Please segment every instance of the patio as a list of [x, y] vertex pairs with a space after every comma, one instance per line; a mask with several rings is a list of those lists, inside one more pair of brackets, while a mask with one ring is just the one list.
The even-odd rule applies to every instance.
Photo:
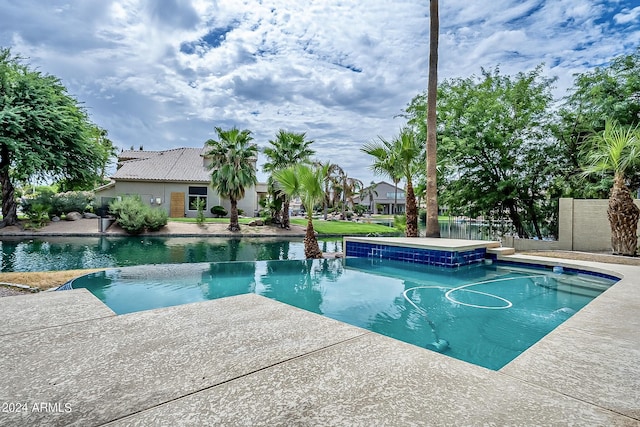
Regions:
[[252, 294], [118, 316], [85, 290], [46, 293], [0, 299], [0, 319], [4, 325], [0, 347], [0, 400], [3, 406], [0, 418], [1, 425], [434, 425], [640, 425], [640, 310], [640, 267], [561, 260], [518, 255], [498, 255], [507, 259], [591, 269], [625, 277], [601, 296], [500, 371], [491, 371]]

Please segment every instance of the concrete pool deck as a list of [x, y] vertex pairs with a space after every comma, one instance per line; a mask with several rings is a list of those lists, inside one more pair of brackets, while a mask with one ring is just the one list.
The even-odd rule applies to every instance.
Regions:
[[640, 426], [640, 267], [554, 259], [520, 255], [498, 255], [507, 260], [589, 269], [623, 277], [619, 282], [500, 371], [492, 371], [252, 294], [117, 316], [86, 290], [79, 290], [0, 298], [0, 320], [5, 326], [0, 347], [0, 425], [309, 425], [539, 425]]

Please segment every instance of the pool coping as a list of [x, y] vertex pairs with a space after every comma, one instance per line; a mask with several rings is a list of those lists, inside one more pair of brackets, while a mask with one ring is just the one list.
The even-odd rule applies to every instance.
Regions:
[[[282, 421], [301, 419], [317, 423], [366, 425], [382, 421], [401, 424], [500, 424], [553, 425], [559, 422], [598, 425], [640, 425], [640, 397], [637, 387], [640, 382], [640, 338], [637, 333], [640, 322], [640, 267], [517, 255], [498, 255], [499, 260], [591, 270], [620, 277], [620, 281], [555, 330], [499, 371], [491, 371], [353, 327], [348, 327], [310, 313], [302, 315], [293, 308], [276, 302], [255, 300], [254, 304], [289, 313], [293, 328], [304, 335], [310, 321], [325, 332], [324, 343], [278, 362], [181, 396], [145, 406], [147, 402], [126, 413], [120, 408], [111, 408], [113, 424], [139, 424], [171, 419], [179, 425], [189, 425], [194, 419], [203, 424], [225, 415], [224, 421], [245, 424], [247, 419]], [[28, 328], [5, 336], [0, 348], [0, 355], [34, 352], [32, 346], [39, 341], [44, 349], [30, 355], [30, 366], [27, 373], [8, 371], [10, 367], [0, 367], [12, 385], [0, 385], [0, 401], [19, 397], [6, 394], [10, 391], [26, 394], [35, 391], [19, 386], [30, 375], [48, 379], [53, 353], [69, 351], [58, 343], [69, 342], [83, 328], [98, 330], [103, 321], [116, 325], [126, 320], [133, 325], [134, 318], [143, 329], [146, 322], [167, 316], [177, 322], [211, 302], [198, 303], [114, 317], [106, 311], [95, 317], [95, 304], [100, 302], [91, 295], [77, 296], [79, 290], [57, 293], [61, 298], [78, 299], [85, 305], [77, 310], [81, 317], [73, 320], [69, 314], [62, 325], [46, 326], [28, 322], [29, 312], [0, 310], [0, 321], [11, 315], [15, 321], [27, 324]], [[33, 309], [43, 315], [54, 308], [47, 295], [10, 297], [0, 300], [0, 305], [17, 307], [29, 298]], [[327, 376], [334, 369], [346, 377], [333, 380], [334, 394], [340, 395], [341, 389], [350, 390], [357, 384], [370, 384], [358, 390], [359, 396], [348, 394], [338, 400], [323, 392]], [[394, 360], [404, 357], [422, 368], [408, 377], [395, 369]], [[122, 345], [122, 351], [131, 351], [128, 346], [144, 346], [144, 342], [126, 342], [126, 337], [113, 336], [111, 345]], [[169, 358], [176, 350], [168, 343], [157, 362], [159, 367], [176, 360]], [[210, 307], [233, 307], [245, 300], [232, 297]], [[98, 424], [102, 422], [88, 411], [82, 418], [84, 424]], [[66, 424], [64, 414], [48, 414], [46, 420]], [[419, 408], [406, 407], [404, 419], [394, 410], [411, 401]], [[278, 398], [278, 389], [290, 400], [288, 404], [272, 405]], [[274, 332], [275, 339], [287, 340], [288, 328]], [[80, 381], [78, 377], [61, 370], [67, 382]], [[54, 386], [44, 386], [46, 392], [59, 397]], [[251, 348], [246, 351], [269, 353], [264, 347]], [[371, 383], [372, 378], [385, 384], [381, 390]], [[134, 367], [140, 360], [119, 360]], [[388, 391], [395, 391], [405, 398], [401, 401]], [[242, 325], [232, 324], [229, 330], [243, 329]], [[308, 389], [300, 375], [315, 387]], [[266, 390], [266, 395], [253, 393], [255, 389]], [[412, 382], [414, 377], [423, 379], [426, 383]], [[288, 344], [295, 347], [299, 342], [294, 339]], [[214, 322], [226, 321], [213, 315]], [[67, 354], [70, 360], [81, 355]], [[440, 398], [456, 399], [455, 404]], [[440, 396], [433, 395], [434, 386]], [[92, 390], [76, 390], [83, 394]], [[317, 379], [315, 372], [324, 373]], [[181, 331], [179, 323], [173, 326]]]

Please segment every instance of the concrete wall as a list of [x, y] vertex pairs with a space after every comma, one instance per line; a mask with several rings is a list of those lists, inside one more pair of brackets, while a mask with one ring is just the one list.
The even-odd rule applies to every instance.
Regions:
[[[534, 250], [568, 250], [592, 252], [611, 250], [611, 232], [607, 214], [608, 200], [560, 198], [559, 203], [559, 235], [557, 241], [543, 241], [527, 239], [520, 239], [509, 236], [503, 238], [503, 245], [514, 248], [519, 251]], [[636, 205], [640, 206], [640, 200], [635, 200]]]

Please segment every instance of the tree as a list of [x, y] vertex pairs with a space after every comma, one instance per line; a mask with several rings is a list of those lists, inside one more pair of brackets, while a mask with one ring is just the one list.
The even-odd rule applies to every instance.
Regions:
[[[400, 135], [394, 139], [393, 144], [395, 155], [400, 163], [403, 176], [406, 182], [405, 200], [406, 212], [406, 237], [418, 237], [418, 212], [412, 178], [419, 171], [421, 164], [416, 160], [420, 158], [422, 146], [418, 141], [411, 129], [405, 127], [400, 133]], [[439, 237], [439, 230], [436, 236], [430, 237]], [[437, 219], [437, 209], [436, 211], [436, 221]]]
[[427, 110], [426, 170], [426, 203], [427, 207], [426, 224], [426, 237], [440, 237], [440, 229], [438, 219], [437, 176], [436, 166], [437, 164], [437, 136], [436, 132], [437, 118], [436, 104], [437, 100], [437, 75], [438, 53], [439, 21], [438, 0], [430, 0], [430, 45]]
[[324, 197], [324, 184], [329, 169], [325, 166], [317, 166], [311, 167], [307, 165], [302, 164], [274, 172], [274, 178], [279, 182], [282, 187], [284, 192], [290, 197], [301, 197], [302, 203], [305, 208], [307, 219], [307, 226], [304, 241], [305, 258], [309, 259], [322, 258], [323, 256], [318, 244], [313, 225], [313, 214], [315, 206], [321, 203]]
[[[270, 147], [265, 147], [263, 151], [269, 160], [263, 166], [264, 172], [272, 172], [286, 168], [301, 163], [308, 163], [311, 157], [316, 152], [308, 147], [314, 142], [312, 141], [306, 141], [306, 133], [300, 133], [290, 132], [280, 129], [276, 135], [275, 140], [269, 140]], [[289, 199], [284, 197], [282, 201], [282, 215], [281, 226], [288, 229], [290, 227], [289, 216]], [[280, 192], [276, 191], [275, 197], [280, 197]]]
[[[483, 70], [481, 77], [447, 80], [441, 83], [438, 91], [439, 155], [438, 165], [443, 171], [443, 184], [441, 188], [441, 197], [452, 212], [471, 216], [486, 215], [492, 212], [510, 219], [518, 235], [527, 239], [532, 232], [543, 238], [543, 226], [549, 226], [545, 221], [552, 208], [549, 192], [555, 178], [558, 158], [558, 146], [550, 131], [550, 112], [552, 79], [542, 78], [542, 68], [538, 67], [532, 71], [511, 76], [502, 76], [497, 68], [491, 71]], [[411, 125], [424, 127], [425, 97], [422, 93], [414, 98], [406, 110]]]
[[205, 144], [209, 149], [205, 156], [212, 158], [209, 167], [211, 171], [211, 180], [213, 188], [223, 197], [229, 199], [231, 205], [229, 231], [239, 231], [237, 201], [245, 196], [245, 189], [257, 184], [256, 172], [254, 164], [257, 157], [257, 146], [250, 143], [253, 139], [249, 130], [239, 130], [235, 127], [229, 130], [224, 130], [219, 127], [215, 128], [219, 140], [208, 139]]
[[[591, 136], [605, 130], [605, 121], [612, 121], [624, 126], [634, 126], [640, 123], [640, 46], [634, 53], [617, 57], [606, 65], [577, 75], [570, 93], [564, 100], [554, 132], [560, 143], [562, 151], [560, 156], [563, 161], [560, 165], [562, 173], [558, 183], [558, 195], [582, 198], [606, 198], [611, 186], [610, 176], [590, 175], [587, 180], [581, 173], [582, 164], [586, 161], [581, 155], [590, 152], [593, 140]], [[626, 176], [632, 188], [640, 187], [640, 172], [635, 166], [626, 171]]]
[[10, 50], [0, 48], [0, 185], [2, 189], [2, 208], [3, 220], [0, 227], [17, 224], [17, 207], [15, 197], [15, 186], [17, 182], [23, 182], [33, 179], [59, 179], [69, 181], [86, 182], [94, 176], [94, 172], [99, 169], [101, 156], [97, 146], [90, 138], [94, 128], [85, 112], [56, 77], [31, 70], [21, 63], [21, 58], [12, 56]]
[[57, 183], [60, 191], [73, 191], [92, 190], [99, 186], [106, 184], [108, 181], [106, 177], [107, 170], [117, 156], [117, 148], [107, 136], [109, 132], [97, 126], [92, 126], [90, 133], [89, 142], [95, 144], [95, 150], [98, 156], [96, 160], [96, 169], [91, 173], [84, 177], [84, 181], [69, 179], [63, 179]]
[[394, 182], [395, 191], [394, 205], [391, 213], [394, 214], [397, 206], [397, 194], [398, 184], [402, 176], [401, 164], [395, 155], [392, 143], [379, 136], [378, 141], [365, 144], [361, 149], [361, 151], [374, 157], [374, 161], [370, 168], [375, 174], [386, 175]]
[[624, 127], [617, 123], [608, 121], [603, 131], [591, 136], [592, 150], [586, 155], [587, 163], [584, 169], [584, 174], [605, 173], [613, 173], [614, 179], [609, 198], [609, 205], [607, 211], [611, 229], [611, 241], [613, 253], [622, 255], [635, 256], [637, 249], [637, 229], [640, 210], [635, 204], [626, 183], [625, 172], [631, 167], [640, 163], [640, 126]]
[[342, 218], [346, 220], [345, 212], [348, 202], [353, 206], [354, 204], [353, 200], [354, 196], [360, 192], [363, 186], [363, 182], [357, 178], [349, 177], [345, 174], [343, 178], [343, 195], [342, 214]]
[[371, 181], [368, 187], [363, 188], [360, 192], [360, 200], [363, 201], [367, 197], [369, 202], [368, 207], [369, 213], [374, 213], [374, 208], [373, 204], [374, 196], [379, 196], [375, 189], [377, 184], [373, 181]]

